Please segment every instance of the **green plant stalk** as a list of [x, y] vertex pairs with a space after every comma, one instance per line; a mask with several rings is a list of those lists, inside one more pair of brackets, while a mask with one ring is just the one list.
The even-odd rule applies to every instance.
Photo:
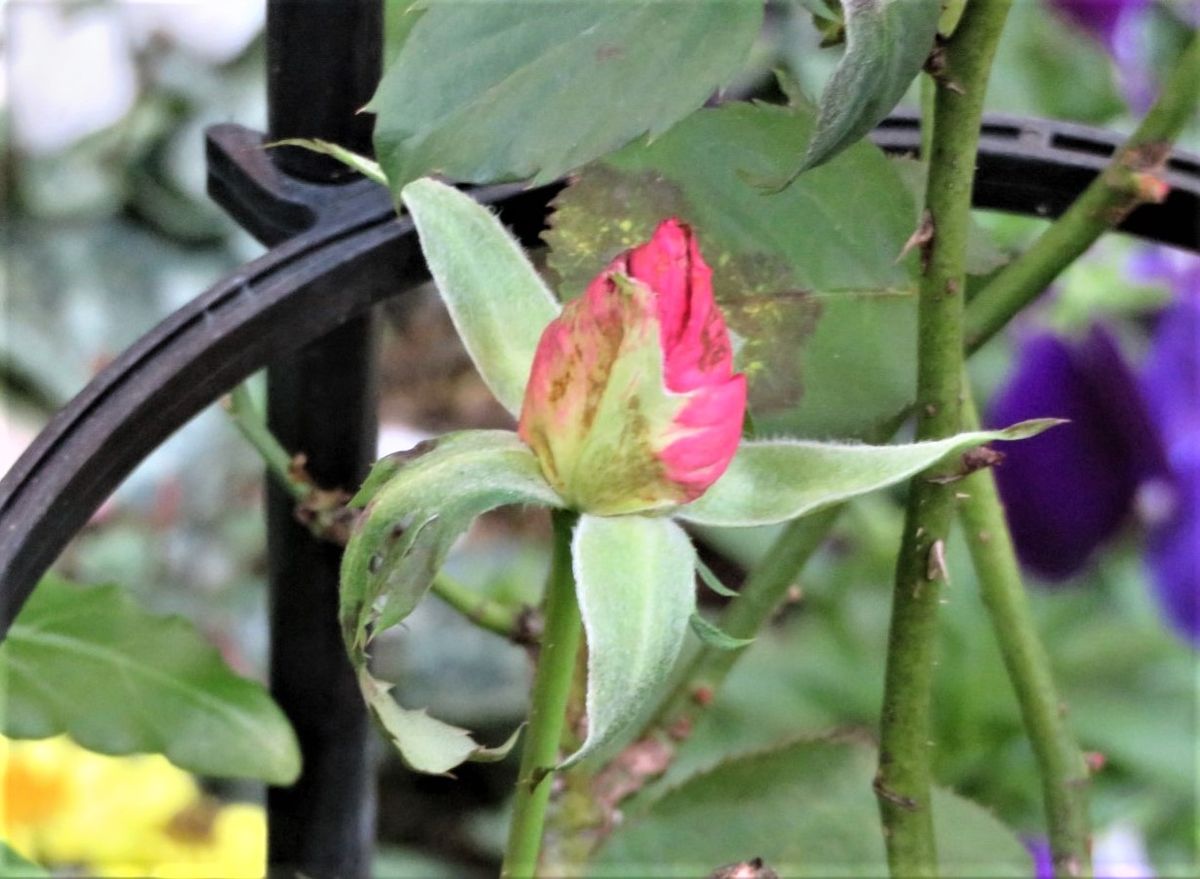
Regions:
[[530, 879], [536, 872], [553, 772], [557, 760], [582, 632], [582, 623], [576, 597], [570, 546], [575, 515], [556, 511], [554, 515], [554, 548], [545, 601], [545, 627], [533, 683], [530, 712], [519, 772], [513, 813], [501, 875], [505, 879]]
[[[1038, 764], [1056, 877], [1076, 877], [1090, 874], [1089, 831], [1086, 791], [1090, 773], [1064, 715], [1065, 705], [1058, 696], [1047, 654], [1037, 633], [992, 470], [981, 470], [960, 482], [963, 498], [959, 512], [981, 591], [1022, 715], [1023, 722]], [[978, 429], [979, 419], [964, 376], [963, 429]]]
[[1016, 313], [1040, 296], [1065, 266], [1069, 265], [1104, 233], [1115, 226], [1138, 205], [1160, 199], [1165, 193], [1165, 184], [1155, 176], [1172, 145], [1195, 112], [1200, 96], [1200, 34], [1193, 35], [1150, 110], [1104, 171], [1085, 190], [1069, 208], [1031, 246], [996, 275], [973, 299], [966, 321], [966, 344], [972, 353], [994, 336]]
[[[837, 516], [823, 514], [792, 523], [772, 546], [746, 583], [740, 595], [727, 607], [718, 623], [723, 630], [738, 637], [751, 638], [786, 599], [787, 590], [797, 579], [812, 553], [821, 543]], [[669, 731], [687, 732], [700, 717], [708, 703], [707, 697], [715, 694], [743, 651], [718, 651], [703, 645], [689, 664], [687, 669], [660, 704], [651, 721], [640, 735], [641, 739]], [[1155, 107], [1160, 121], [1144, 124], [1139, 133], [1171, 131], [1173, 140], [1187, 116], [1186, 103], [1179, 100], [1187, 92], [1176, 87], [1177, 83], [1186, 82], [1186, 75], [1175, 74]], [[968, 327], [982, 325], [985, 319], [983, 310], [989, 299], [982, 294], [966, 306], [965, 320]], [[1026, 295], [1014, 296], [1014, 306], [1005, 310], [993, 332], [998, 330], [1041, 291], [1038, 286]], [[1052, 278], [1078, 255], [1048, 251], [1039, 258], [1053, 261]], [[1076, 221], [1069, 211], [1053, 225], [1070, 225]], [[932, 125], [923, 125], [923, 142], [932, 132]], [[987, 339], [983, 337], [969, 348], [973, 352]], [[1011, 283], [1001, 275], [993, 283]], [[1171, 102], [1170, 109], [1157, 109], [1167, 101]], [[1026, 258], [1018, 257], [1016, 265]], [[998, 630], [998, 638], [1006, 637]], [[932, 88], [932, 79], [925, 78]]]
[[[992, 61], [1011, 0], [972, 0], [945, 49], [945, 69], [938, 79], [923, 226], [929, 240], [922, 243], [924, 266], [918, 301], [917, 437], [921, 440], [946, 437], [960, 429], [960, 377], [963, 365], [963, 323], [966, 251], [973, 179], [985, 91]], [[881, 723], [879, 768], [875, 783], [892, 877], [937, 876], [937, 859], [931, 805], [930, 713], [940, 584], [944, 579], [944, 544], [954, 511], [954, 486], [930, 481], [958, 465], [950, 464], [917, 477], [911, 483], [896, 574]]]
[[293, 456], [289, 454], [269, 429], [265, 419], [254, 403], [247, 385], [243, 384], [235, 388], [226, 399], [225, 408], [236, 428], [258, 453], [270, 472], [281, 486], [298, 502], [306, 501], [314, 487], [297, 476], [293, 470]]
[[[293, 465], [293, 458], [269, 429], [263, 416], [255, 404], [247, 386], [241, 384], [229, 394], [225, 407], [236, 428], [258, 453], [271, 474], [300, 506], [314, 498], [320, 489], [300, 475]], [[481, 596], [473, 590], [439, 573], [430, 590], [450, 606], [483, 629], [518, 642], [534, 640], [524, 620], [522, 610]]]
[[474, 590], [439, 572], [430, 589], [436, 596], [467, 619], [481, 628], [518, 643], [536, 643], [536, 634], [525, 622], [525, 610], [484, 597]]

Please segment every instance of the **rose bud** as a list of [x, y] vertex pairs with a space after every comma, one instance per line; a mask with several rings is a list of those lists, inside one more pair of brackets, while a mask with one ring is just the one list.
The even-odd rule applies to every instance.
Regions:
[[746, 400], [745, 376], [732, 373], [732, 350], [725, 322], [713, 299], [711, 275], [690, 228], [672, 217], [660, 224], [649, 242], [619, 255], [544, 331], [536, 351], [520, 417], [519, 434], [537, 455], [546, 478], [575, 509], [598, 515], [617, 515], [684, 504], [700, 496], [725, 470], [739, 445]]

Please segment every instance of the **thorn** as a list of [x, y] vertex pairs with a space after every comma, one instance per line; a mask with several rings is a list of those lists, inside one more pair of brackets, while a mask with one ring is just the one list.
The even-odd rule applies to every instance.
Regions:
[[945, 542], [939, 538], [931, 546], [927, 560], [927, 567], [926, 576], [929, 581], [940, 579], [946, 582], [949, 581], [945, 558]]
[[972, 473], [978, 470], [998, 465], [1005, 459], [1005, 453], [997, 451], [987, 446], [981, 446], [964, 452], [961, 460], [966, 473]]
[[923, 68], [935, 81], [938, 85], [958, 94], [962, 95], [966, 92], [961, 85], [947, 76], [946, 47], [946, 37], [937, 34], [934, 46], [924, 64]]
[[920, 221], [916, 229], [904, 244], [895, 261], [899, 262], [915, 248], [920, 248], [922, 274], [927, 273], [931, 255], [931, 246], [935, 237], [935, 227], [933, 215], [927, 208], [922, 213]]
[[947, 484], [955, 482], [979, 470], [1000, 464], [1005, 459], [1005, 453], [999, 452], [986, 446], [982, 446], [967, 451], [960, 457], [961, 466], [958, 472], [952, 474], [936, 477], [931, 477], [927, 481], [936, 484]]
[[873, 789], [878, 797], [903, 809], [914, 812], [918, 810], [919, 805], [917, 800], [892, 790], [885, 785], [881, 776], [877, 774], [873, 781]]

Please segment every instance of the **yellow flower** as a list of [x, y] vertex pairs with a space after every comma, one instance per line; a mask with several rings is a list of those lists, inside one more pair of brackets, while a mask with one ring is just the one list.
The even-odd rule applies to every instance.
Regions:
[[46, 866], [82, 866], [99, 876], [199, 877], [204, 876], [253, 877], [265, 874], [265, 817], [261, 807], [246, 804], [224, 805], [203, 795], [192, 776], [157, 755], [114, 757], [89, 752], [65, 737], [31, 741], [12, 741], [0, 737], [0, 779], [4, 796], [0, 802], [0, 834], [20, 855]]

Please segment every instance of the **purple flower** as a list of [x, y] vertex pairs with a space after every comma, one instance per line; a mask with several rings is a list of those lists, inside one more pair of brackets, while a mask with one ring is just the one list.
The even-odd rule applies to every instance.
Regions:
[[1032, 417], [1058, 416], [1071, 422], [1013, 448], [996, 474], [1018, 553], [1024, 565], [1048, 580], [1062, 580], [1081, 571], [1098, 548], [1113, 537], [1136, 511], [1147, 528], [1147, 563], [1158, 603], [1171, 626], [1196, 646], [1200, 646], [1200, 260], [1156, 264], [1143, 259], [1135, 269], [1142, 279], [1166, 279], [1176, 289], [1177, 300], [1160, 315], [1139, 382], [1125, 362], [1110, 332], [1094, 326], [1083, 340], [1073, 343], [1048, 333], [1030, 335], [1021, 343], [1016, 371], [993, 400], [987, 420], [1005, 423]]
[[1141, 483], [1166, 476], [1166, 462], [1156, 430], [1133, 375], [1124, 362], [1111, 334], [1096, 326], [1076, 345], [1050, 334], [1033, 334], [1022, 341], [1016, 372], [992, 402], [988, 416], [989, 423], [1011, 423], [1010, 419], [1051, 416], [1069, 419], [1067, 423], [1011, 449], [996, 473], [1018, 553], [1023, 563], [1044, 578], [1060, 581], [1081, 571], [1095, 549], [1115, 535], [1130, 514]]
[[1049, 0], [1051, 7], [1070, 23], [1095, 37], [1115, 57], [1118, 53], [1123, 29], [1149, 5], [1149, 0]]
[[[1154, 879], [1156, 874], [1147, 854], [1144, 838], [1138, 829], [1129, 824], [1118, 823], [1109, 826], [1096, 835], [1092, 852], [1094, 875], [1108, 879]], [[1034, 862], [1034, 879], [1054, 879], [1052, 852], [1048, 840], [1041, 837], [1025, 837], [1023, 841]]]
[[1040, 837], [1027, 837], [1022, 840], [1032, 858], [1034, 868], [1033, 875], [1034, 879], [1054, 879], [1054, 870], [1052, 850], [1048, 839]]
[[1153, 75], [1147, 62], [1142, 24], [1151, 0], [1048, 0], [1050, 6], [1069, 23], [1095, 38], [1112, 58], [1116, 66], [1120, 88], [1127, 102], [1136, 110], [1140, 112], [1148, 108], [1156, 91]]

